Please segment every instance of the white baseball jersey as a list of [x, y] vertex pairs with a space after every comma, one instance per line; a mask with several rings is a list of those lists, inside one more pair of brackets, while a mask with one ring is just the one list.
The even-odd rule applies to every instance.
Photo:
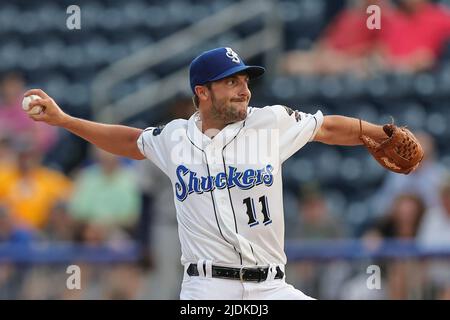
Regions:
[[258, 266], [274, 264], [284, 265], [286, 261], [284, 250], [284, 224], [282, 178], [281, 166], [284, 161], [314, 138], [323, 121], [322, 111], [318, 111], [314, 115], [301, 112], [279, 105], [260, 108], [249, 107], [247, 119], [226, 126], [211, 139], [200, 131], [201, 123], [197, 112], [188, 120], [175, 120], [162, 127], [151, 127], [146, 129], [138, 139], [137, 144], [143, 155], [155, 163], [170, 179], [173, 186], [182, 253], [181, 264], [196, 263], [201, 259], [212, 260], [214, 265], [233, 266]]

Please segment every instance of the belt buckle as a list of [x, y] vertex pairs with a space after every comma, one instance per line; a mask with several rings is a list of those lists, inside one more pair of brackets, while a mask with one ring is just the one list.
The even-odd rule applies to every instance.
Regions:
[[239, 271], [239, 277], [241, 282], [247, 281], [250, 282], [260, 282], [266, 279], [262, 279], [261, 274], [264, 270], [265, 269], [258, 267], [259, 268], [255, 268], [255, 272], [257, 272], [259, 277], [257, 278], [259, 279], [250, 279], [246, 280], [243, 278], [245, 269], [246, 270], [250, 270], [254, 268], [242, 267], [241, 267]]

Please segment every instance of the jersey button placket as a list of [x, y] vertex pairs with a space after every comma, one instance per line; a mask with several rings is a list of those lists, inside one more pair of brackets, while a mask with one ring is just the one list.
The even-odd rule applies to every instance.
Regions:
[[[217, 210], [225, 221], [228, 221], [232, 215], [231, 208], [229, 204], [229, 199], [227, 187], [225, 182], [225, 187], [221, 189], [217, 188], [213, 191], [218, 206]], [[222, 159], [221, 153], [221, 149], [217, 148], [210, 147], [206, 152], [211, 171], [211, 175], [217, 177], [217, 175], [224, 172], [224, 165]], [[226, 171], [225, 176], [226, 178]]]

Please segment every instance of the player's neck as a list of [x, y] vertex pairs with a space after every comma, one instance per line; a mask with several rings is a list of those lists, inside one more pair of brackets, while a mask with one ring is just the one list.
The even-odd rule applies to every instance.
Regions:
[[227, 126], [227, 125], [224, 121], [219, 119], [215, 119], [205, 114], [206, 113], [199, 112], [199, 117], [200, 123], [201, 125], [199, 129], [205, 134], [209, 135], [208, 133], [221, 131], [221, 130]]

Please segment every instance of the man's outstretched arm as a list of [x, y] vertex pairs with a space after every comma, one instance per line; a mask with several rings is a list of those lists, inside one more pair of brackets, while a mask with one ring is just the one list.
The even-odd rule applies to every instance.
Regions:
[[140, 151], [137, 145], [137, 140], [142, 131], [141, 129], [118, 125], [112, 125], [99, 123], [73, 117], [63, 112], [53, 99], [40, 89], [33, 89], [26, 92], [24, 96], [36, 95], [41, 98], [30, 102], [30, 108], [39, 105], [44, 106], [44, 111], [37, 115], [29, 115], [33, 120], [47, 123], [47, 124], [60, 127], [65, 129], [106, 151], [117, 155], [126, 157], [137, 160], [141, 160], [145, 158]]
[[[329, 116], [324, 116], [323, 124], [315, 136], [314, 141], [332, 145], [352, 146], [364, 144], [363, 143], [360, 138], [360, 124], [359, 119], [336, 115]], [[362, 120], [362, 126], [364, 134], [368, 135], [378, 141], [382, 141], [389, 138], [383, 130], [383, 126], [376, 125]]]

